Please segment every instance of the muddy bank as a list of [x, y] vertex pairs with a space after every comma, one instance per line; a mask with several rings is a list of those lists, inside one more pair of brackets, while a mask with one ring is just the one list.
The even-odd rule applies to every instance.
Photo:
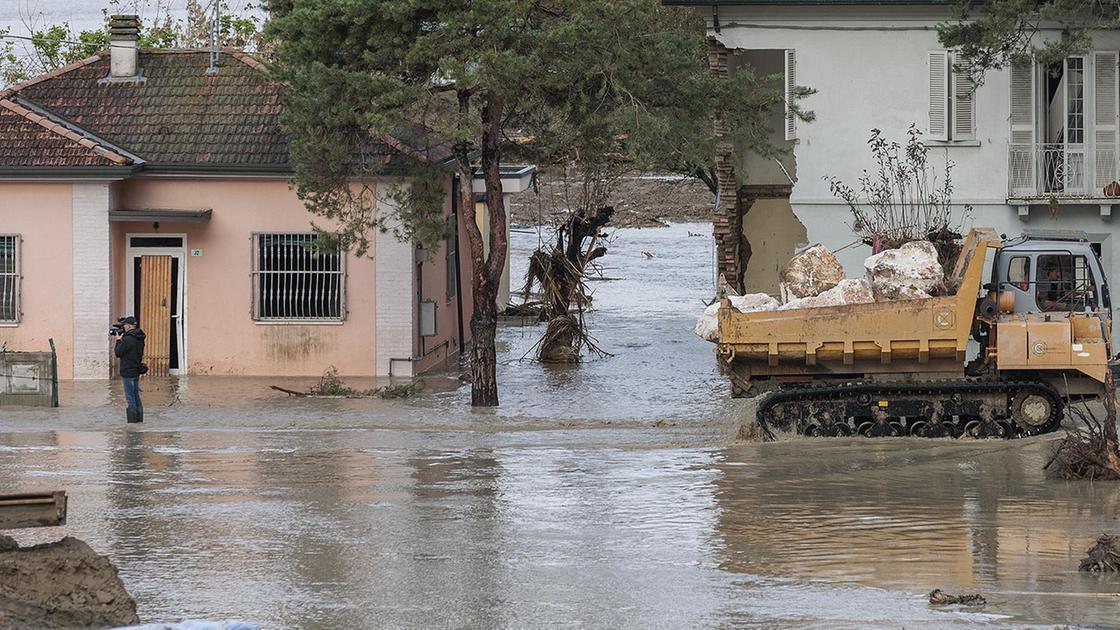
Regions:
[[53, 628], [107, 628], [139, 623], [136, 604], [126, 591], [116, 569], [107, 558], [97, 553], [82, 541], [69, 536], [57, 542], [21, 547], [11, 538], [0, 535], [0, 629]]
[[[700, 180], [670, 175], [636, 174], [620, 179], [612, 189], [607, 204], [615, 208], [610, 227], [663, 227], [668, 223], [697, 222], [711, 221], [713, 217], [713, 196]], [[552, 224], [567, 211], [576, 194], [575, 190], [566, 190], [562, 180], [544, 172], [539, 175], [540, 198], [532, 188], [511, 198], [510, 207], [512, 222], [527, 225]]]

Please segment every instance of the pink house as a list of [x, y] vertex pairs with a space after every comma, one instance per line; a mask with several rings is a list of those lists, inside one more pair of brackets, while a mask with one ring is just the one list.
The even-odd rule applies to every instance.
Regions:
[[[60, 379], [101, 379], [112, 375], [108, 325], [124, 314], [137, 314], [148, 335], [147, 359], [154, 371], [184, 374], [317, 375], [332, 364], [343, 374], [357, 376], [412, 375], [454, 364], [469, 336], [470, 304], [467, 246], [461, 228], [432, 253], [379, 232], [367, 258], [342, 251], [310, 251], [311, 217], [291, 187], [286, 138], [279, 127], [280, 91], [257, 61], [241, 52], [193, 50], [137, 50], [135, 27], [115, 30], [112, 49], [0, 92], [0, 341], [10, 350], [43, 350], [53, 337], [58, 350]], [[410, 182], [404, 170], [367, 182], [382, 210], [391, 202], [387, 193]], [[375, 150], [391, 174], [406, 147], [393, 142]], [[460, 228], [453, 177], [448, 170], [446, 210], [450, 225]], [[510, 171], [512, 186], [527, 184], [527, 171]]]

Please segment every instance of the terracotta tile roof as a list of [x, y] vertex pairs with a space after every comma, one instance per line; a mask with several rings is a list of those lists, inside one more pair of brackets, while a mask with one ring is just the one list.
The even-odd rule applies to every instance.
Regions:
[[105, 147], [100, 144], [9, 100], [0, 99], [0, 167], [38, 167], [61, 166], [86, 167], [109, 167], [130, 165], [132, 160]]
[[[223, 51], [220, 71], [208, 75], [210, 51], [191, 49], [144, 49], [140, 54], [141, 81], [108, 81], [110, 61], [108, 50], [1, 91], [0, 97], [36, 115], [48, 115], [57, 133], [69, 132], [79, 138], [93, 138], [119, 158], [134, 157], [147, 168], [157, 167], [166, 170], [201, 168], [235, 168], [245, 171], [289, 171], [288, 139], [280, 127], [282, 85], [270, 79], [265, 65], [243, 51]], [[424, 129], [412, 128], [385, 138], [371, 138], [354, 159], [371, 166], [402, 166], [405, 156], [441, 163], [452, 157], [450, 144], [432, 144]], [[8, 154], [9, 166], [84, 166], [82, 159], [55, 150], [38, 156], [26, 132], [14, 133], [15, 123], [0, 127], [0, 154]]]
[[287, 139], [280, 129], [280, 85], [269, 80], [260, 64], [244, 54], [222, 54], [222, 68], [215, 74], [207, 74], [210, 52], [195, 50], [143, 50], [140, 55], [143, 81], [103, 81], [109, 74], [109, 56], [107, 51], [61, 72], [15, 87], [14, 94], [143, 158], [148, 164], [284, 167], [288, 164]]

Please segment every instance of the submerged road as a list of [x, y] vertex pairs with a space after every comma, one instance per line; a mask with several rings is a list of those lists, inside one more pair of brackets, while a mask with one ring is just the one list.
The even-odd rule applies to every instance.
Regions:
[[[0, 439], [0, 489], [66, 488], [71, 500], [67, 527], [15, 532], [23, 544], [75, 535], [114, 560], [145, 621], [238, 618], [269, 628], [410, 627], [933, 627], [1116, 624], [1120, 578], [1079, 575], [1076, 563], [1099, 533], [1120, 531], [1120, 484], [1049, 482], [1042, 478], [1046, 441], [836, 440], [795, 439], [769, 444], [740, 443], [734, 438], [749, 405], [730, 400], [707, 343], [692, 336], [691, 327], [711, 287], [711, 242], [706, 225], [621, 231], [604, 262], [606, 281], [596, 282], [595, 336], [615, 356], [557, 369], [518, 360], [536, 343], [539, 327], [505, 327], [500, 336], [502, 408], [471, 413], [468, 390], [451, 379], [430, 379], [428, 393], [411, 401], [296, 400], [267, 389], [268, 384], [305, 388], [311, 380], [192, 377], [163, 383], [146, 391], [147, 423], [125, 427], [118, 383], [66, 384], [62, 410], [3, 411]], [[931, 589], [983, 593], [990, 603], [979, 611], [932, 609], [924, 599]], [[537, 236], [515, 234], [513, 261], [523, 261]]]

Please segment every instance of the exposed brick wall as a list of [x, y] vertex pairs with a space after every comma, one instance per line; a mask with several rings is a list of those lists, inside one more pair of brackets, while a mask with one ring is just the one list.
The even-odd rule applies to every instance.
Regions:
[[73, 287], [74, 331], [73, 371], [75, 379], [104, 379], [110, 376], [110, 347], [107, 328], [110, 323], [111, 269], [110, 226], [109, 222], [110, 194], [109, 185], [104, 183], [74, 184], [72, 188]]
[[[716, 170], [719, 192], [719, 203], [716, 209], [713, 224], [713, 232], [716, 243], [717, 271], [731, 287], [742, 292], [742, 221], [738, 197], [739, 185], [734, 170], [733, 145], [727, 138], [728, 131], [722, 120], [715, 120], [715, 132], [718, 139], [716, 150]], [[728, 75], [728, 60], [731, 52], [715, 38], [709, 38], [709, 66], [711, 71], [719, 77], [726, 79]]]
[[786, 184], [753, 184], [744, 186], [740, 190], [740, 195], [747, 208], [758, 199], [765, 199], [786, 198], [790, 197], [792, 190], [792, 185]]
[[[378, 230], [375, 234], [374, 250], [376, 287], [375, 294], [376, 329], [375, 333], [376, 375], [389, 375], [390, 359], [409, 358], [413, 356], [415, 332], [414, 252], [412, 243], [399, 242], [391, 233], [384, 233]], [[393, 376], [409, 377], [413, 375], [412, 363], [408, 361], [392, 361]], [[387, 197], [388, 191], [378, 190], [378, 215], [383, 215], [391, 211], [391, 201]]]

